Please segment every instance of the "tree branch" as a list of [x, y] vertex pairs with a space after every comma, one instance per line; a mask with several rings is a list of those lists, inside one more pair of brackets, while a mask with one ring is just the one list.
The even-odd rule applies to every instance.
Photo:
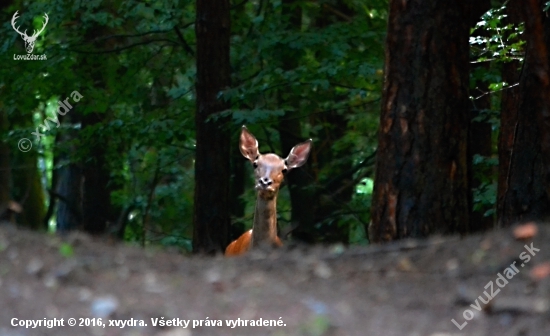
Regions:
[[177, 26], [174, 26], [174, 30], [176, 33], [183, 46], [185, 51], [191, 56], [194, 57], [195, 55], [194, 51], [192, 49], [187, 42], [180, 31]]
[[145, 41], [118, 48], [110, 49], [111, 50], [93, 51], [87, 51], [83, 50], [69, 49], [70, 51], [78, 53], [87, 54], [97, 54], [114, 53], [135, 47], [137, 46], [151, 44], [149, 43], [162, 42], [169, 42], [175, 45], [179, 45], [180, 44], [172, 40], [166, 39], [159, 39], [157, 40], [153, 40]]

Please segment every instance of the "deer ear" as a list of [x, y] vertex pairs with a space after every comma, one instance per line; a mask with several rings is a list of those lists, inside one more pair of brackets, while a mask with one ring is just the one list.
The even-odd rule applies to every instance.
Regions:
[[288, 156], [285, 161], [288, 169], [291, 169], [299, 167], [306, 163], [307, 159], [309, 155], [312, 144], [312, 140], [310, 139], [297, 145], [292, 148]]
[[252, 161], [256, 160], [259, 155], [258, 147], [258, 143], [255, 137], [249, 132], [247, 128], [243, 124], [240, 137], [240, 151], [244, 157]]

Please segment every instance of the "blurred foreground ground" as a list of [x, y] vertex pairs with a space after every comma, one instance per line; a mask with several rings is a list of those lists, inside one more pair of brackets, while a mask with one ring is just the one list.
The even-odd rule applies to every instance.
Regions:
[[[188, 257], [155, 249], [145, 250], [120, 244], [109, 244], [81, 234], [75, 234], [64, 238], [20, 230], [7, 226], [0, 227], [0, 335], [160, 335], [169, 336], [206, 335], [335, 335], [425, 336], [490, 335], [540, 336], [550, 335], [550, 228], [541, 224], [533, 240], [516, 241], [508, 229], [462, 239], [458, 237], [440, 237], [422, 241], [409, 241], [383, 246], [348, 249], [319, 247], [310, 249], [287, 247], [269, 254], [255, 253], [239, 258]], [[21, 320], [63, 318], [65, 327], [28, 329], [10, 326], [13, 318]], [[227, 327], [226, 320], [283, 320], [286, 327]], [[189, 327], [153, 327], [152, 319], [191, 320]], [[514, 262], [519, 271], [501, 289], [494, 280]], [[68, 318], [76, 318], [78, 324], [100, 316], [105, 327], [67, 326]], [[122, 328], [108, 325], [109, 320], [142, 322], [148, 326]], [[519, 257], [531, 244], [538, 249], [527, 263]], [[192, 327], [193, 320], [208, 320], [210, 325], [222, 322], [223, 326]], [[450, 321], [454, 319], [460, 326], [466, 321], [464, 316], [471, 318], [461, 331]], [[481, 302], [478, 296], [487, 301], [484, 291], [490, 296], [496, 294], [488, 304]], [[472, 307], [477, 299], [481, 312]], [[492, 280], [493, 287], [484, 288]]]

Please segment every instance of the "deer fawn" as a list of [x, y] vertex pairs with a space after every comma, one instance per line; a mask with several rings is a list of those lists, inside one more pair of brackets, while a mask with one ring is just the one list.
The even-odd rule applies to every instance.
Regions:
[[243, 234], [226, 248], [225, 255], [230, 256], [240, 255], [248, 251], [252, 247], [254, 248], [263, 245], [269, 245], [273, 247], [278, 247], [283, 244], [277, 235], [277, 225], [276, 202], [279, 189], [284, 178], [284, 174], [291, 169], [302, 166], [307, 160], [312, 144], [312, 140], [310, 139], [293, 147], [290, 152], [287, 158], [283, 159], [275, 154], [260, 154], [258, 150], [258, 143], [255, 137], [243, 125], [240, 137], [240, 150], [243, 156], [249, 160], [254, 165], [255, 185], [257, 196], [253, 224], [253, 228]]

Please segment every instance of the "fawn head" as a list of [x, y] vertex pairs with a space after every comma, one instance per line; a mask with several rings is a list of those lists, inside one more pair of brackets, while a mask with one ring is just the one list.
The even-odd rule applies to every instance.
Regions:
[[255, 183], [255, 189], [259, 191], [260, 196], [265, 197], [273, 197], [277, 193], [286, 173], [290, 170], [301, 166], [306, 163], [311, 148], [312, 140], [310, 139], [297, 145], [292, 148], [287, 158], [284, 159], [275, 154], [260, 154], [258, 148], [258, 143], [253, 134], [249, 132], [247, 128], [243, 125], [240, 137], [240, 150], [243, 156], [249, 160], [254, 165]]

